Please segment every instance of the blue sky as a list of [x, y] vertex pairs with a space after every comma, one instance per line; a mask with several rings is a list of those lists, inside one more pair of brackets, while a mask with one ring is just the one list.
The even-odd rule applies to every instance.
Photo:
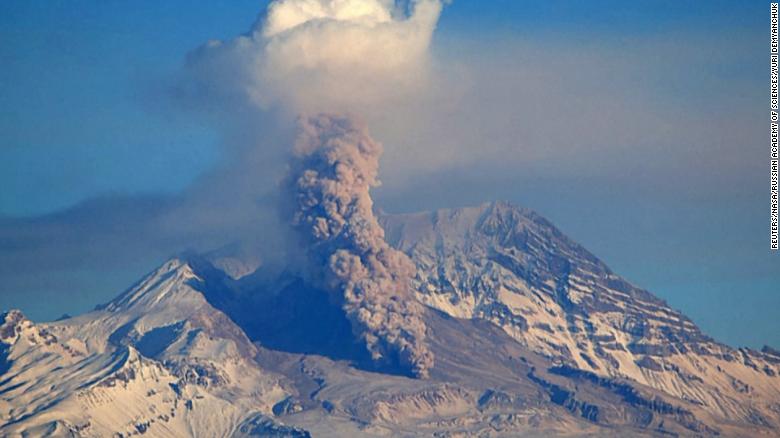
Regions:
[[[607, 102], [638, 113], [637, 127], [625, 128], [626, 120], [606, 118], [581, 140], [585, 158], [573, 166], [567, 152], [550, 147], [517, 151], [538, 157], [513, 167], [488, 159], [473, 166], [429, 166], [410, 177], [394, 170], [392, 149], [386, 185], [377, 192], [378, 205], [392, 212], [474, 204], [491, 199], [507, 199], [538, 210], [628, 279], [666, 299], [716, 337], [732, 344], [780, 346], [780, 258], [768, 250], [768, 172], [764, 172], [768, 3], [761, 2], [639, 1], [453, 1], [444, 11], [434, 37], [433, 53], [474, 66], [487, 56], [494, 76], [543, 77], [555, 75], [581, 82], [589, 91], [578, 96], [584, 109], [600, 89], [611, 97]], [[201, 116], [175, 108], [164, 90], [177, 76], [188, 53], [210, 39], [229, 39], [251, 28], [265, 2], [235, 1], [219, 5], [202, 2], [115, 2], [5, 0], [0, 5], [0, 195], [0, 216], [9, 224], [0, 237], [0, 259], [13, 261], [14, 268], [1, 271], [0, 307], [19, 307], [37, 319], [51, 319], [66, 311], [74, 314], [108, 299], [168, 255], [178, 243], [136, 247], [124, 233], [145, 233], [132, 221], [120, 222], [109, 211], [154, 215], [158, 206], [193, 188], [225, 160], [224, 132]], [[44, 253], [31, 243], [39, 231], [33, 224], [44, 224], [59, 249]], [[531, 125], [522, 129], [529, 141], [546, 138], [549, 131]], [[76, 222], [93, 237], [83, 245], [72, 225]], [[707, 135], [706, 130], [733, 121], [736, 128]], [[673, 120], [691, 117], [691, 134]], [[601, 144], [615, 130], [615, 146]], [[105, 260], [113, 252], [123, 252], [113, 263]], [[645, 119], [653, 122], [653, 130], [641, 129]], [[474, 94], [495, 100], [487, 89]], [[525, 59], [534, 62], [533, 68], [523, 72]], [[572, 105], [560, 102], [564, 115]]]
[[[179, 191], [218, 159], [215, 133], [191, 120], [176, 118], [158, 109], [147, 87], [179, 68], [186, 53], [209, 39], [231, 37], [249, 28], [266, 2], [242, 1], [211, 7], [183, 2], [142, 2], [130, 9], [123, 2], [7, 1], [0, 5], [0, 53], [5, 67], [0, 71], [0, 104], [3, 110], [0, 126], [4, 134], [0, 172], [0, 184], [11, 189], [0, 192], [0, 213], [8, 215], [32, 215], [48, 212], [108, 191], [138, 192]], [[508, 34], [538, 40], [553, 40], [633, 37], [638, 34], [691, 33], [721, 27], [733, 32], [760, 33], [764, 13], [760, 7], [735, 7], [733, 2], [673, 2], [641, 2], [630, 5], [615, 1], [573, 2], [569, 1], [529, 2], [499, 0], [487, 2], [455, 1], [445, 10], [436, 36], [441, 39], [455, 37], [484, 39], [503, 38]], [[760, 81], [760, 69], [748, 68], [738, 73]]]

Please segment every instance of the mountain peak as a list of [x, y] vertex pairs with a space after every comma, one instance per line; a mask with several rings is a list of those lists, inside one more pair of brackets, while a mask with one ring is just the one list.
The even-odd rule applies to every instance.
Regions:
[[146, 308], [159, 304], [163, 300], [192, 300], [190, 283], [201, 280], [187, 261], [179, 256], [165, 262], [115, 299], [104, 305], [98, 309], [114, 312], [122, 309], [126, 310], [133, 307]]
[[275, 273], [264, 268], [247, 278], [226, 274], [208, 256], [186, 253], [168, 260], [104, 307], [76, 318], [34, 325], [19, 311], [6, 312], [0, 320], [0, 419], [0, 431], [45, 436], [44, 429], [76, 435], [151, 434], [157, 436], [191, 436], [194, 424], [204, 436], [295, 435], [302, 426], [316, 435], [363, 436], [379, 431], [385, 435], [430, 436], [440, 430], [471, 435], [492, 434], [499, 429], [511, 437], [531, 432], [546, 435], [588, 433], [710, 435], [772, 434], [780, 423], [775, 404], [780, 394], [780, 360], [776, 351], [735, 350], [710, 340], [691, 321], [659, 299], [614, 274], [606, 265], [535, 212], [507, 202], [492, 202], [473, 207], [380, 217], [387, 241], [413, 261], [410, 298], [427, 305], [420, 314], [436, 360], [428, 381], [410, 379], [394, 368], [373, 368], [364, 346], [353, 341], [350, 323], [326, 291], [310, 284], [294, 270]]
[[[749, 392], [753, 386], [744, 382], [748, 377], [763, 386], [768, 397], [778, 397], [777, 364], [756, 353], [734, 350], [709, 338], [688, 318], [651, 293], [635, 286], [618, 276], [604, 263], [537, 213], [506, 202], [492, 202], [473, 207], [382, 217], [388, 240], [409, 255], [417, 265], [416, 287], [421, 301], [452, 316], [483, 319], [494, 323], [519, 342], [560, 364], [602, 376], [629, 379], [708, 407], [727, 417], [737, 410], [746, 418], [754, 414], [740, 407], [741, 391]], [[712, 385], [702, 393], [701, 385]]]

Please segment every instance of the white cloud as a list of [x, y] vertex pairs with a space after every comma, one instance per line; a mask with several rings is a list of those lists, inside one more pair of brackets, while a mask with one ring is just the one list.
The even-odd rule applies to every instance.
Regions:
[[380, 102], [409, 96], [424, 90], [427, 80], [429, 45], [443, 4], [437, 0], [417, 0], [411, 3], [410, 14], [400, 13], [392, 1], [374, 0], [278, 0], [270, 4], [264, 20], [260, 20], [250, 33], [227, 42], [213, 41], [205, 45], [191, 57], [190, 64], [213, 91], [231, 95], [243, 95], [262, 108], [281, 106], [293, 112], [335, 111], [357, 111]]
[[303, 24], [316, 20], [330, 19], [342, 22], [355, 22], [374, 25], [392, 21], [391, 4], [385, 2], [366, 0], [338, 0], [332, 1], [310, 0], [280, 0], [269, 5], [267, 19], [262, 30], [264, 37], [270, 37], [291, 29]]

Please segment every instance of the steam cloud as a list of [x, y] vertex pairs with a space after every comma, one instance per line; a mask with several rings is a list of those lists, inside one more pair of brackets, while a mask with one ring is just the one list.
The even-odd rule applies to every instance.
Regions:
[[239, 96], [264, 109], [280, 106], [293, 112], [354, 111], [421, 92], [426, 88], [426, 74], [428, 67], [428, 49], [442, 6], [440, 0], [410, 0], [408, 10], [392, 0], [277, 0], [270, 4], [266, 13], [247, 34], [228, 41], [210, 41], [190, 56], [189, 67], [199, 78], [198, 92], [218, 93], [222, 98]]
[[363, 339], [374, 360], [391, 362], [396, 355], [401, 365], [409, 368], [417, 377], [427, 377], [434, 358], [425, 341], [426, 328], [422, 318], [423, 308], [411, 293], [410, 282], [416, 267], [405, 254], [389, 246], [384, 239], [384, 232], [373, 213], [369, 188], [377, 185], [378, 160], [383, 147], [370, 137], [365, 126], [348, 118], [328, 115], [300, 119], [300, 134], [296, 142], [288, 186], [295, 198], [293, 223], [309, 244], [313, 264], [323, 270], [317, 274], [328, 289], [344, 295], [337, 297], [351, 322], [355, 335]]

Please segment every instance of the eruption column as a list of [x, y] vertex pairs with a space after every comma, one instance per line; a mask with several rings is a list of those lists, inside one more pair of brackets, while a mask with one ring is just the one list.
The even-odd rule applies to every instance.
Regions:
[[426, 377], [433, 364], [433, 355], [426, 343], [426, 327], [423, 320], [423, 306], [414, 298], [410, 283], [416, 267], [405, 254], [389, 246], [384, 237], [384, 232], [373, 213], [369, 188], [377, 185], [378, 161], [383, 147], [370, 137], [365, 126], [349, 118], [323, 114], [315, 117], [302, 118], [288, 182], [295, 199], [293, 224], [301, 233], [307, 244], [317, 276], [340, 303], [350, 321], [355, 335], [363, 339], [373, 359], [378, 362], [398, 362], [419, 377]]

